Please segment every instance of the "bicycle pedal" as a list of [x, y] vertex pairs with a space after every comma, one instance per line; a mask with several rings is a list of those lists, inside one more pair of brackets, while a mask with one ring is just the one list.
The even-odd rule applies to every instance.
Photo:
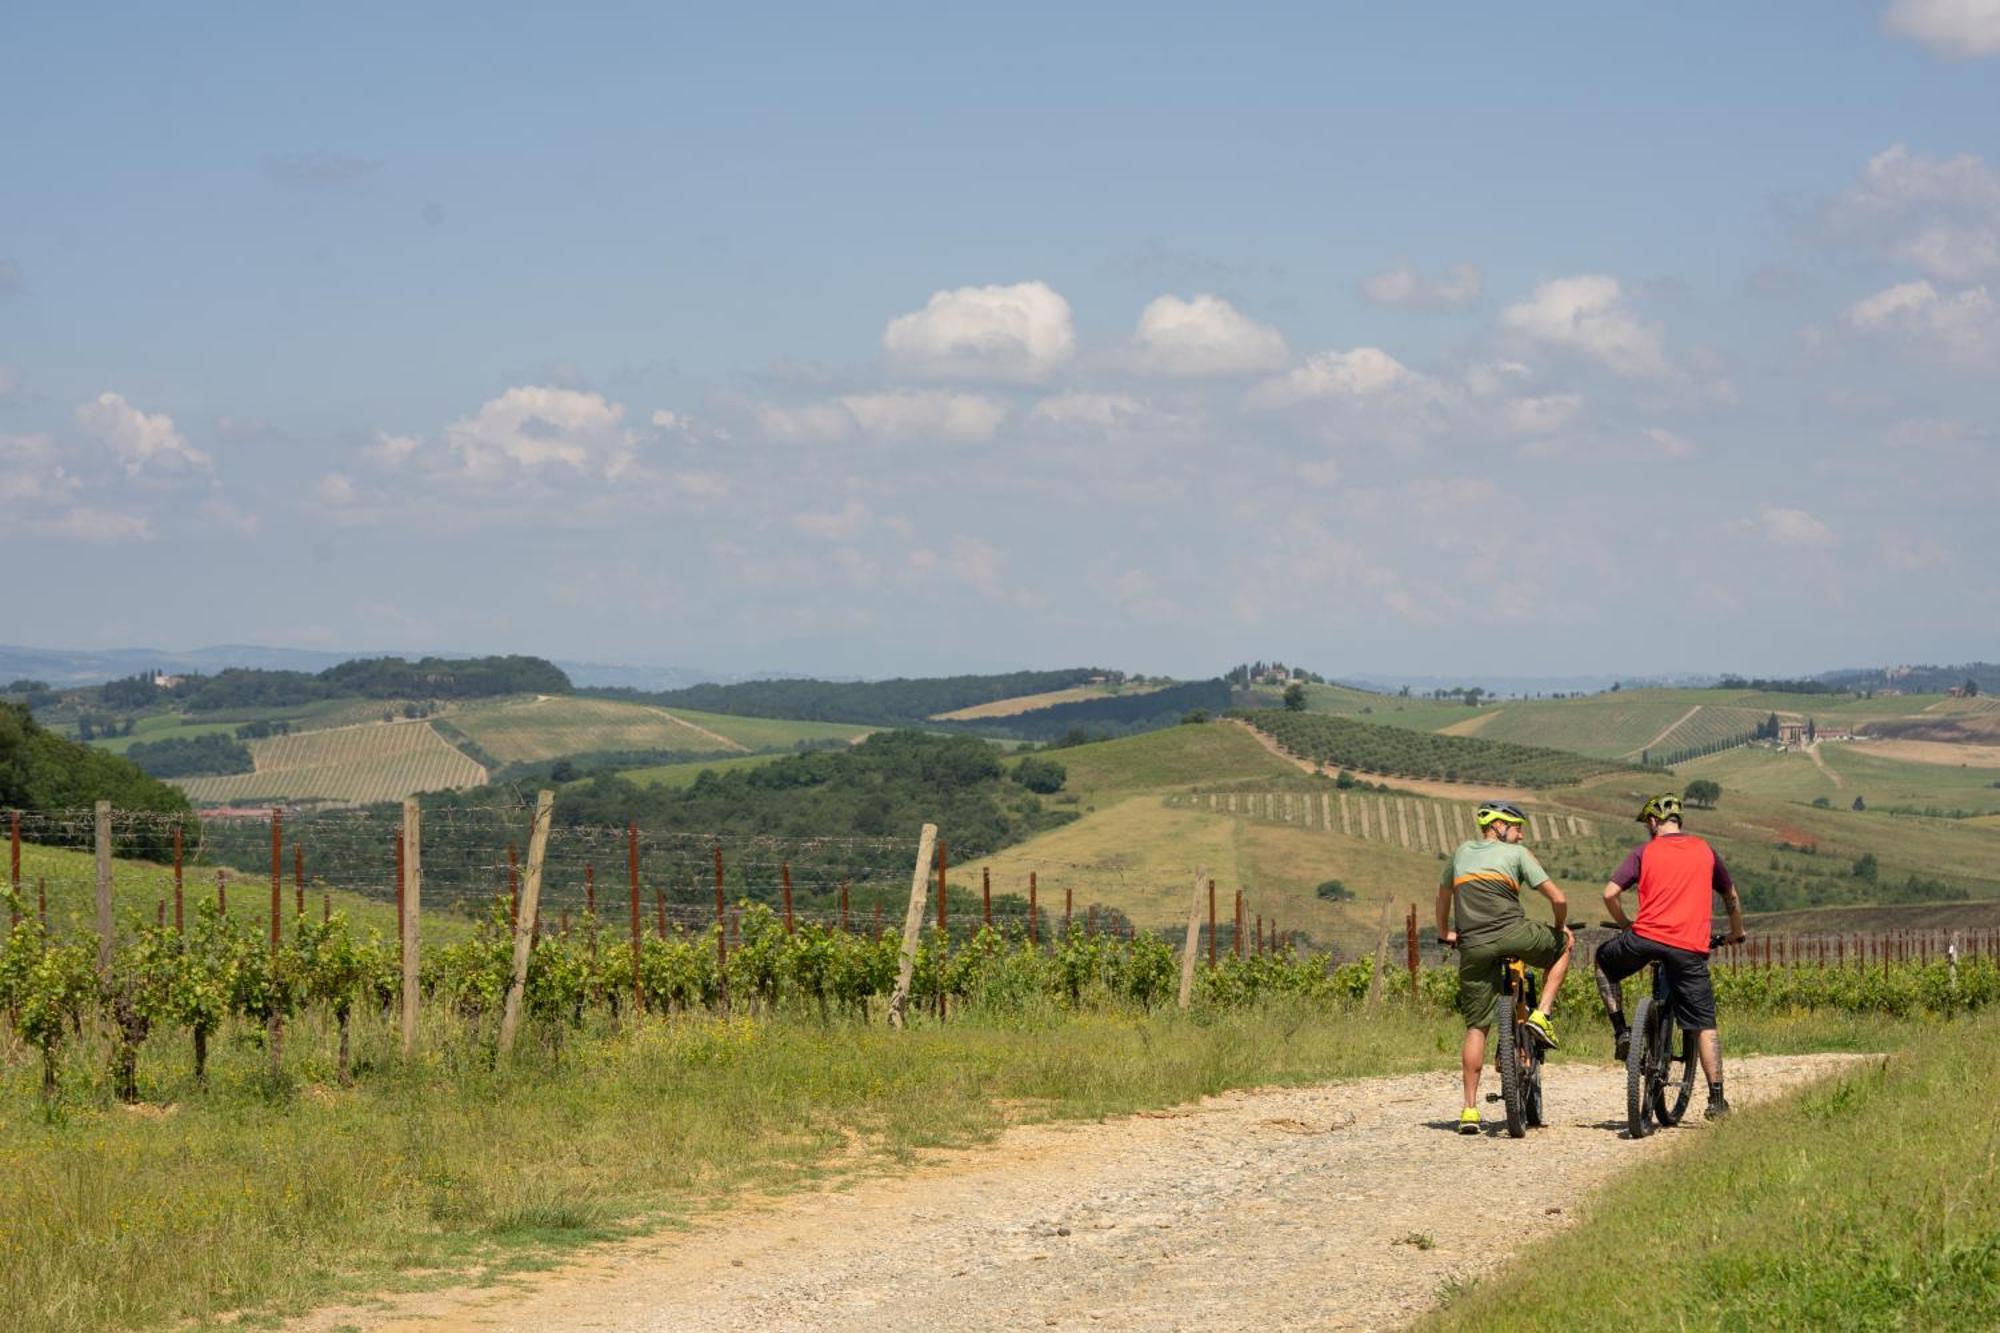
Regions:
[[1485, 1095], [1485, 1101], [1492, 1103], [1496, 1103], [1503, 1100], [1502, 1094], [1496, 1093], [1489, 1093]]

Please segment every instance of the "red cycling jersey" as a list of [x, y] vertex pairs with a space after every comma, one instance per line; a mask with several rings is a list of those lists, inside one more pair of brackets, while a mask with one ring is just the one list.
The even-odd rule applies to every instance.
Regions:
[[1701, 838], [1687, 833], [1664, 833], [1629, 853], [1611, 879], [1622, 888], [1639, 888], [1639, 911], [1633, 926], [1634, 934], [1675, 948], [1707, 954], [1712, 936], [1712, 894], [1726, 892], [1734, 884], [1719, 855]]

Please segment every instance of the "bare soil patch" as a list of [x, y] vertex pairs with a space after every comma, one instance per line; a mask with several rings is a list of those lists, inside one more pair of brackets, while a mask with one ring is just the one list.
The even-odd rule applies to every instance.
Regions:
[[1866, 744], [1864, 753], [1901, 761], [1955, 767], [2000, 768], [2000, 744], [1992, 744], [1908, 739], [1871, 741]]
[[[909, 1174], [792, 1196], [720, 1214], [695, 1229], [605, 1247], [572, 1264], [489, 1288], [392, 1297], [377, 1306], [326, 1310], [289, 1326], [293, 1333], [369, 1330], [696, 1333], [718, 1330], [1057, 1329], [1231, 1329], [1380, 1328], [1402, 1325], [1434, 1304], [1440, 1286], [1491, 1271], [1531, 1235], [1570, 1224], [1589, 1191], [1628, 1165], [1700, 1146], [1701, 1123], [1635, 1142], [1622, 1138], [1623, 1070], [1608, 1064], [1552, 1066], [1547, 1078], [1551, 1127], [1516, 1142], [1493, 1130], [1474, 1140], [1452, 1132], [1458, 1103], [1456, 1070], [1222, 1095], [1187, 1107], [1093, 1124], [1016, 1126], [986, 1148], [941, 1154]], [[1749, 1106], [1876, 1056], [1816, 1055], [1732, 1060], [1731, 1101]], [[1478, 1179], [1478, 1225], [1468, 1224], [1466, 1180]]]

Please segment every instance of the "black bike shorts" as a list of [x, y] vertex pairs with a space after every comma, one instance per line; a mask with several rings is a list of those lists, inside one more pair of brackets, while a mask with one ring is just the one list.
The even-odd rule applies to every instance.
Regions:
[[1617, 983], [1657, 961], [1663, 964], [1667, 988], [1675, 1010], [1678, 1026], [1687, 1031], [1705, 1031], [1717, 1027], [1715, 1001], [1707, 953], [1680, 949], [1625, 931], [1598, 947], [1594, 965], [1610, 980]]

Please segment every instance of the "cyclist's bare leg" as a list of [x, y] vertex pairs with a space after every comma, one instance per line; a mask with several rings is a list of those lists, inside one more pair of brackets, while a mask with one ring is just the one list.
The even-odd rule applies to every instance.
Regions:
[[1461, 1052], [1461, 1059], [1464, 1090], [1464, 1106], [1469, 1109], [1475, 1109], [1478, 1105], [1478, 1090], [1486, 1049], [1487, 1027], [1473, 1027], [1467, 1029]]
[[1722, 1081], [1722, 1066], [1718, 1030], [1708, 1029], [1697, 1033], [1697, 1043], [1699, 1059], [1705, 1077], [1711, 1086]]
[[1548, 968], [1540, 994], [1539, 1009], [1545, 1015], [1552, 1014], [1552, 1005], [1566, 976], [1570, 964], [1572, 950], [1567, 946], [1560, 957]]
[[1619, 983], [1612, 981], [1600, 967], [1593, 965], [1592, 971], [1599, 995], [1614, 1029], [1622, 1028], [1622, 992]]

